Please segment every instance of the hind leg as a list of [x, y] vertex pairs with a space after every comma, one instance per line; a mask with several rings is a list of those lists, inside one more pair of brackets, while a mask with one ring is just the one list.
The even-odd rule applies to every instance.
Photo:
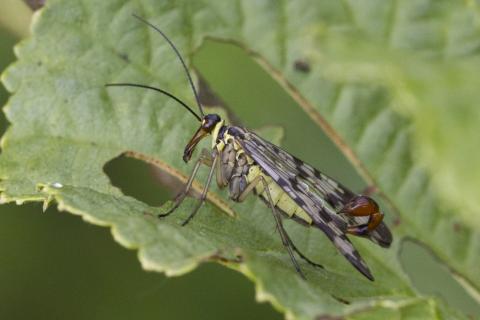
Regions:
[[295, 252], [305, 261], [311, 265], [318, 268], [324, 269], [323, 265], [316, 263], [311, 260], [302, 253], [294, 244], [291, 239], [287, 233], [288, 240], [290, 243], [290, 245]]
[[283, 225], [282, 218], [280, 214], [276, 209], [271, 196], [270, 192], [268, 188], [268, 184], [262, 176], [258, 176], [248, 185], [238, 197], [235, 201], [241, 202], [245, 199], [248, 194], [256, 187], [258, 183], [262, 183], [266, 194], [269, 205], [272, 211], [273, 215], [275, 219], [277, 229], [280, 235], [282, 242], [288, 253], [295, 269], [300, 276], [305, 279], [305, 276], [301, 270], [295, 257], [294, 252], [298, 254], [300, 258], [301, 258], [311, 265], [316, 267], [323, 268], [323, 266], [312, 261], [303, 254], [295, 245], [288, 234]]

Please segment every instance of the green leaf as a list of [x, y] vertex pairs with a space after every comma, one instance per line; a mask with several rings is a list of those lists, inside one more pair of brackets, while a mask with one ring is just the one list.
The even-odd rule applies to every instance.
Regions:
[[[60, 209], [80, 215], [88, 222], [111, 227], [115, 239], [125, 247], [137, 249], [143, 268], [175, 275], [185, 273], [204, 261], [213, 260], [244, 273], [256, 283], [258, 299], [268, 301], [291, 317], [312, 318], [328, 315], [341, 315], [354, 319], [415, 318], [463, 318], [437, 298], [420, 296], [412, 287], [398, 262], [399, 239], [408, 236], [425, 243], [477, 296], [480, 289], [479, 223], [473, 214], [478, 197], [472, 197], [478, 188], [474, 174], [468, 177], [468, 170], [478, 158], [478, 150], [469, 150], [469, 160], [463, 146], [451, 146], [451, 138], [460, 139], [478, 124], [478, 118], [468, 117], [468, 127], [460, 121], [473, 110], [478, 90], [467, 90], [469, 96], [461, 100], [456, 92], [446, 91], [452, 81], [440, 81], [436, 75], [449, 77], [449, 61], [476, 55], [475, 5], [442, 1], [261, 1], [178, 1], [174, 4], [152, 0], [134, 1], [52, 0], [35, 15], [32, 37], [17, 47], [18, 61], [3, 74], [3, 83], [14, 94], [4, 109], [11, 125], [3, 139], [0, 161], [0, 187], [2, 201], [56, 201]], [[182, 148], [199, 124], [173, 101], [149, 91], [104, 88], [105, 83], [125, 81], [154, 85], [168, 90], [180, 97], [190, 97], [189, 89], [169, 47], [155, 32], [131, 18], [132, 13], [140, 14], [169, 34], [181, 51], [190, 54], [196, 51], [206, 37], [231, 41], [245, 48], [271, 73], [341, 148], [368, 182], [377, 187], [398, 214], [400, 225], [394, 230], [396, 240], [390, 250], [381, 249], [362, 239], [354, 241], [377, 279], [372, 284], [354, 270], [319, 231], [288, 222], [287, 230], [307, 255], [325, 266], [325, 271], [302, 264], [309, 281], [304, 281], [296, 275], [274, 229], [274, 223], [268, 208], [254, 197], [235, 207], [236, 219], [221, 213], [229, 210], [218, 198], [226, 195], [215, 190], [200, 214], [186, 228], [178, 225], [189, 213], [196, 201], [189, 199], [170, 219], [159, 220], [150, 215], [166, 211], [171, 204], [156, 209], [125, 195], [111, 185], [103, 170], [105, 163], [123, 153], [155, 163], [165, 170], [185, 180], [191, 168], [181, 161]], [[459, 70], [456, 79], [477, 81], [467, 67]], [[293, 67], [300, 58], [311, 65], [311, 72], [301, 72]], [[457, 111], [446, 101], [457, 101], [466, 111], [452, 117]], [[451, 209], [463, 206], [470, 210], [461, 216]], [[438, 129], [439, 124], [448, 126], [451, 136]], [[434, 178], [439, 169], [452, 170]], [[438, 91], [449, 99], [438, 99]], [[442, 186], [446, 181], [452, 182], [452, 187]], [[464, 205], [459, 199], [468, 195]], [[447, 198], [449, 188], [456, 188]]]

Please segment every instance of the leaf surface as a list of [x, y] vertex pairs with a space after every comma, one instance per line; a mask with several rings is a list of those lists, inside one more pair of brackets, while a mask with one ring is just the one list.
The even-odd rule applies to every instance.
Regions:
[[[449, 176], [433, 177], [436, 169], [452, 166], [459, 171], [462, 161], [440, 161], [430, 167], [439, 153], [446, 152], [451, 137], [435, 131], [444, 116], [433, 116], [421, 122], [425, 114], [437, 114], [435, 96], [449, 81], [428, 82], [433, 71], [445, 76], [444, 62], [476, 54], [476, 34], [468, 31], [472, 26], [456, 15], [475, 15], [474, 5], [452, 4], [446, 1], [317, 1], [182, 1], [174, 2], [147, 0], [72, 1], [53, 0], [35, 15], [32, 37], [17, 47], [18, 61], [3, 74], [3, 83], [14, 94], [4, 110], [11, 124], [2, 141], [2, 154], [0, 158], [0, 186], [2, 201], [56, 201], [61, 209], [80, 215], [88, 222], [111, 227], [115, 239], [125, 247], [137, 249], [143, 268], [179, 275], [208, 260], [218, 261], [245, 274], [256, 283], [258, 299], [268, 301], [291, 317], [313, 318], [325, 315], [340, 315], [354, 319], [463, 318], [437, 298], [420, 296], [412, 287], [398, 262], [399, 239], [408, 236], [423, 242], [477, 294], [480, 289], [478, 216], [449, 209], [459, 207], [461, 192], [442, 198], [446, 188], [439, 187]], [[102, 168], [108, 161], [126, 152], [155, 163], [185, 180], [191, 168], [180, 160], [183, 147], [199, 124], [173, 101], [152, 92], [103, 87], [105, 83], [130, 81], [164, 88], [181, 97], [190, 97], [189, 89], [171, 50], [158, 34], [131, 18], [132, 13], [140, 14], [169, 34], [182, 53], [193, 54], [207, 37], [234, 42], [246, 49], [272, 74], [339, 146], [369, 183], [374, 184], [397, 212], [401, 225], [395, 229], [396, 240], [390, 250], [381, 249], [362, 239], [354, 242], [373, 271], [376, 281], [370, 283], [353, 269], [320, 232], [290, 222], [286, 224], [287, 230], [307, 255], [325, 266], [325, 271], [301, 263], [309, 279], [305, 282], [296, 275], [274, 228], [274, 222], [267, 207], [254, 197], [234, 207], [237, 217], [232, 219], [221, 212], [228, 210], [218, 202], [207, 203], [196, 219], [185, 228], [179, 225], [193, 207], [196, 200], [190, 199], [171, 217], [160, 221], [151, 215], [167, 210], [170, 204], [156, 209], [125, 195], [111, 185]], [[305, 59], [312, 69], [308, 72], [299, 72], [294, 66], [298, 59]], [[470, 92], [472, 96], [461, 104], [469, 111], [476, 92]], [[428, 149], [422, 148], [433, 138], [439, 142]], [[423, 151], [431, 155], [424, 161], [418, 160]], [[278, 141], [278, 133], [272, 132], [266, 136]], [[462, 128], [455, 119], [456, 137]], [[470, 118], [468, 129], [479, 123]], [[477, 198], [465, 206], [473, 208]], [[443, 105], [444, 112], [456, 112]], [[217, 197], [225, 196], [216, 190]]]

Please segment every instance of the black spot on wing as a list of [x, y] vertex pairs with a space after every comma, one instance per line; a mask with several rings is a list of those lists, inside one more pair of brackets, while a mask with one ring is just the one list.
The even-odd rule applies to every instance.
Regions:
[[369, 268], [353, 245], [350, 241], [345, 234], [337, 232], [335, 228], [326, 228], [326, 226], [323, 222], [315, 221], [314, 219], [314, 224], [322, 230], [331, 241], [340, 253], [360, 272], [370, 280], [374, 282], [374, 278]]
[[330, 204], [335, 208], [337, 212], [344, 207], [344, 202], [338, 197], [332, 194], [327, 194], [326, 197], [326, 201]]
[[304, 191], [300, 189], [298, 185], [295, 177], [291, 177], [290, 179], [289, 177], [289, 183], [294, 190], [299, 192], [303, 192]]

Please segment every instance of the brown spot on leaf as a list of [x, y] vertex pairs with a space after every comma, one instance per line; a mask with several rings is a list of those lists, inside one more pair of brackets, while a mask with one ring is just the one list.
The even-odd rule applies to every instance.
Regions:
[[460, 224], [459, 223], [455, 223], [454, 222], [453, 227], [454, 232], [458, 232], [456, 233], [463, 231], [464, 227]]
[[365, 188], [361, 193], [362, 194], [368, 196], [370, 196], [378, 192], [378, 188], [374, 185], [370, 185], [366, 187]]
[[233, 257], [226, 257], [221, 254], [221, 252], [217, 252], [217, 253], [211, 256], [212, 259], [223, 263], [230, 264], [238, 264], [243, 262], [243, 258], [241, 255], [237, 255]]
[[294, 62], [294, 69], [301, 72], [305, 73], [309, 73], [311, 69], [310, 65], [307, 61], [302, 59], [299, 59]]
[[123, 53], [119, 53], [118, 56], [123, 60], [128, 63], [130, 62], [129, 57], [127, 54]]
[[34, 11], [35, 11], [41, 8], [45, 5], [46, 0], [24, 0], [25, 3]]
[[392, 223], [393, 227], [396, 227], [400, 225], [401, 223], [401, 219], [399, 217], [395, 217]]

